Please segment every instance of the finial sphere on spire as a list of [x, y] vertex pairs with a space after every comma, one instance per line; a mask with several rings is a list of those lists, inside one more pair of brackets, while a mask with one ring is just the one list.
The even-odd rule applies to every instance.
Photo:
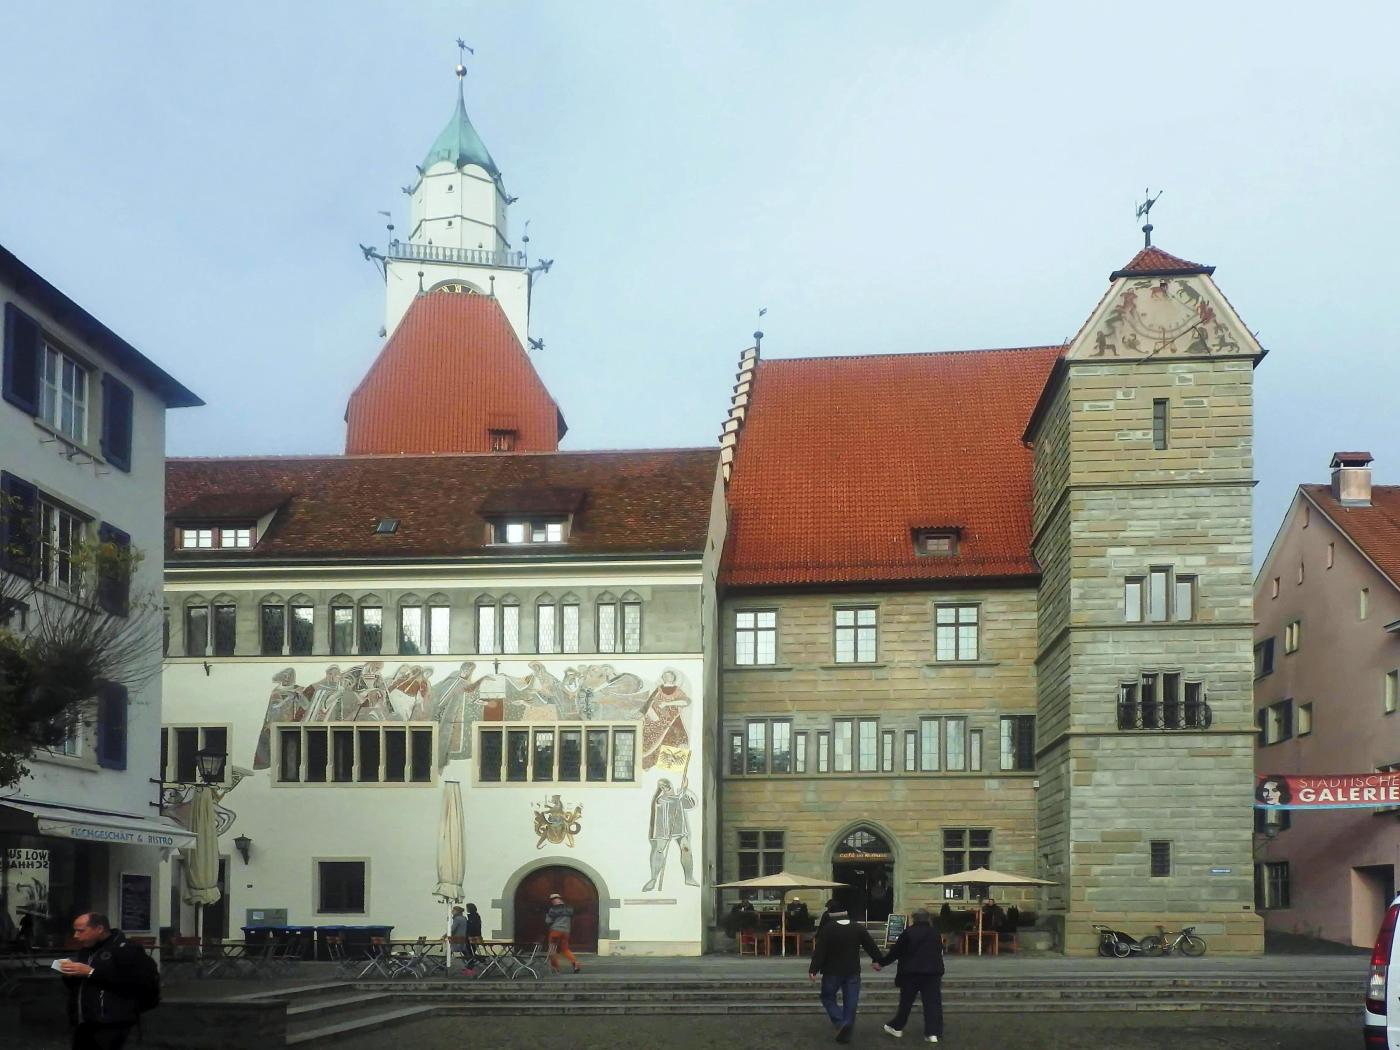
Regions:
[[464, 78], [467, 73], [466, 67], [459, 63], [455, 68], [455, 72], [458, 78]]

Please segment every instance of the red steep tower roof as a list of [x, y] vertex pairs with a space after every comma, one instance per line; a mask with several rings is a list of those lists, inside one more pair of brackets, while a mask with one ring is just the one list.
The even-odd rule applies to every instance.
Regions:
[[[730, 587], [1031, 576], [1039, 572], [1031, 553], [1032, 452], [1020, 441], [1023, 425], [1063, 347], [759, 361], [728, 492], [731, 514], [725, 576]], [[928, 528], [958, 530], [957, 552], [952, 557], [926, 557], [916, 553], [913, 531]]]
[[491, 296], [438, 292], [417, 297], [348, 401], [346, 454], [408, 454], [493, 452], [491, 431], [512, 431], [515, 451], [555, 451], [567, 428], [558, 408], [521, 345], [500, 304]]
[[1125, 276], [1184, 276], [1196, 274], [1213, 274], [1214, 266], [1208, 266], [1182, 259], [1154, 246], [1149, 246], [1138, 252], [1128, 264], [1110, 275], [1110, 281]]

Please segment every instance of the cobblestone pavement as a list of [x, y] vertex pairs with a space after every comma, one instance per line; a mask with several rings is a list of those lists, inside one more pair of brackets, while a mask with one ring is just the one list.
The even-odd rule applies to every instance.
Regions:
[[[1361, 1044], [1360, 1017], [1261, 1017], [1261, 1015], [1193, 1012], [1131, 1014], [952, 1015], [942, 1044], [957, 1050], [1225, 1050], [1355, 1050]], [[336, 1050], [382, 1050], [387, 1045], [411, 1047], [415, 1050], [459, 1050], [463, 1045], [486, 1046], [496, 1050], [730, 1050], [800, 1050], [834, 1045], [831, 1029], [814, 1001], [813, 1015], [774, 1018], [662, 1016], [576, 1019], [438, 1018], [338, 1042]], [[860, 1017], [851, 1046], [892, 1049], [919, 1045], [921, 1017], [916, 1010], [904, 1039], [896, 1041], [882, 1032], [883, 1010]]]

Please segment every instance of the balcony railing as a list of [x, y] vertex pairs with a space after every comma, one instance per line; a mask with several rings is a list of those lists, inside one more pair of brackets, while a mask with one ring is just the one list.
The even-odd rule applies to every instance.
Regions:
[[460, 263], [484, 266], [523, 268], [527, 265], [526, 255], [523, 251], [472, 249], [396, 241], [391, 243], [386, 254], [387, 258], [410, 261]]
[[1166, 702], [1119, 701], [1118, 708], [1118, 728], [1124, 730], [1201, 730], [1210, 728], [1212, 721], [1212, 710], [1206, 701]]

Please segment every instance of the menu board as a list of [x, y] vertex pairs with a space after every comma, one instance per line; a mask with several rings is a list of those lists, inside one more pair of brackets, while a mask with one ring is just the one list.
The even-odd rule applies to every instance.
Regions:
[[885, 939], [885, 946], [890, 948], [906, 928], [908, 917], [902, 913], [891, 913], [887, 920], [887, 925]]
[[119, 927], [123, 932], [148, 931], [152, 929], [152, 876], [144, 874], [133, 874], [123, 873], [120, 877]]

